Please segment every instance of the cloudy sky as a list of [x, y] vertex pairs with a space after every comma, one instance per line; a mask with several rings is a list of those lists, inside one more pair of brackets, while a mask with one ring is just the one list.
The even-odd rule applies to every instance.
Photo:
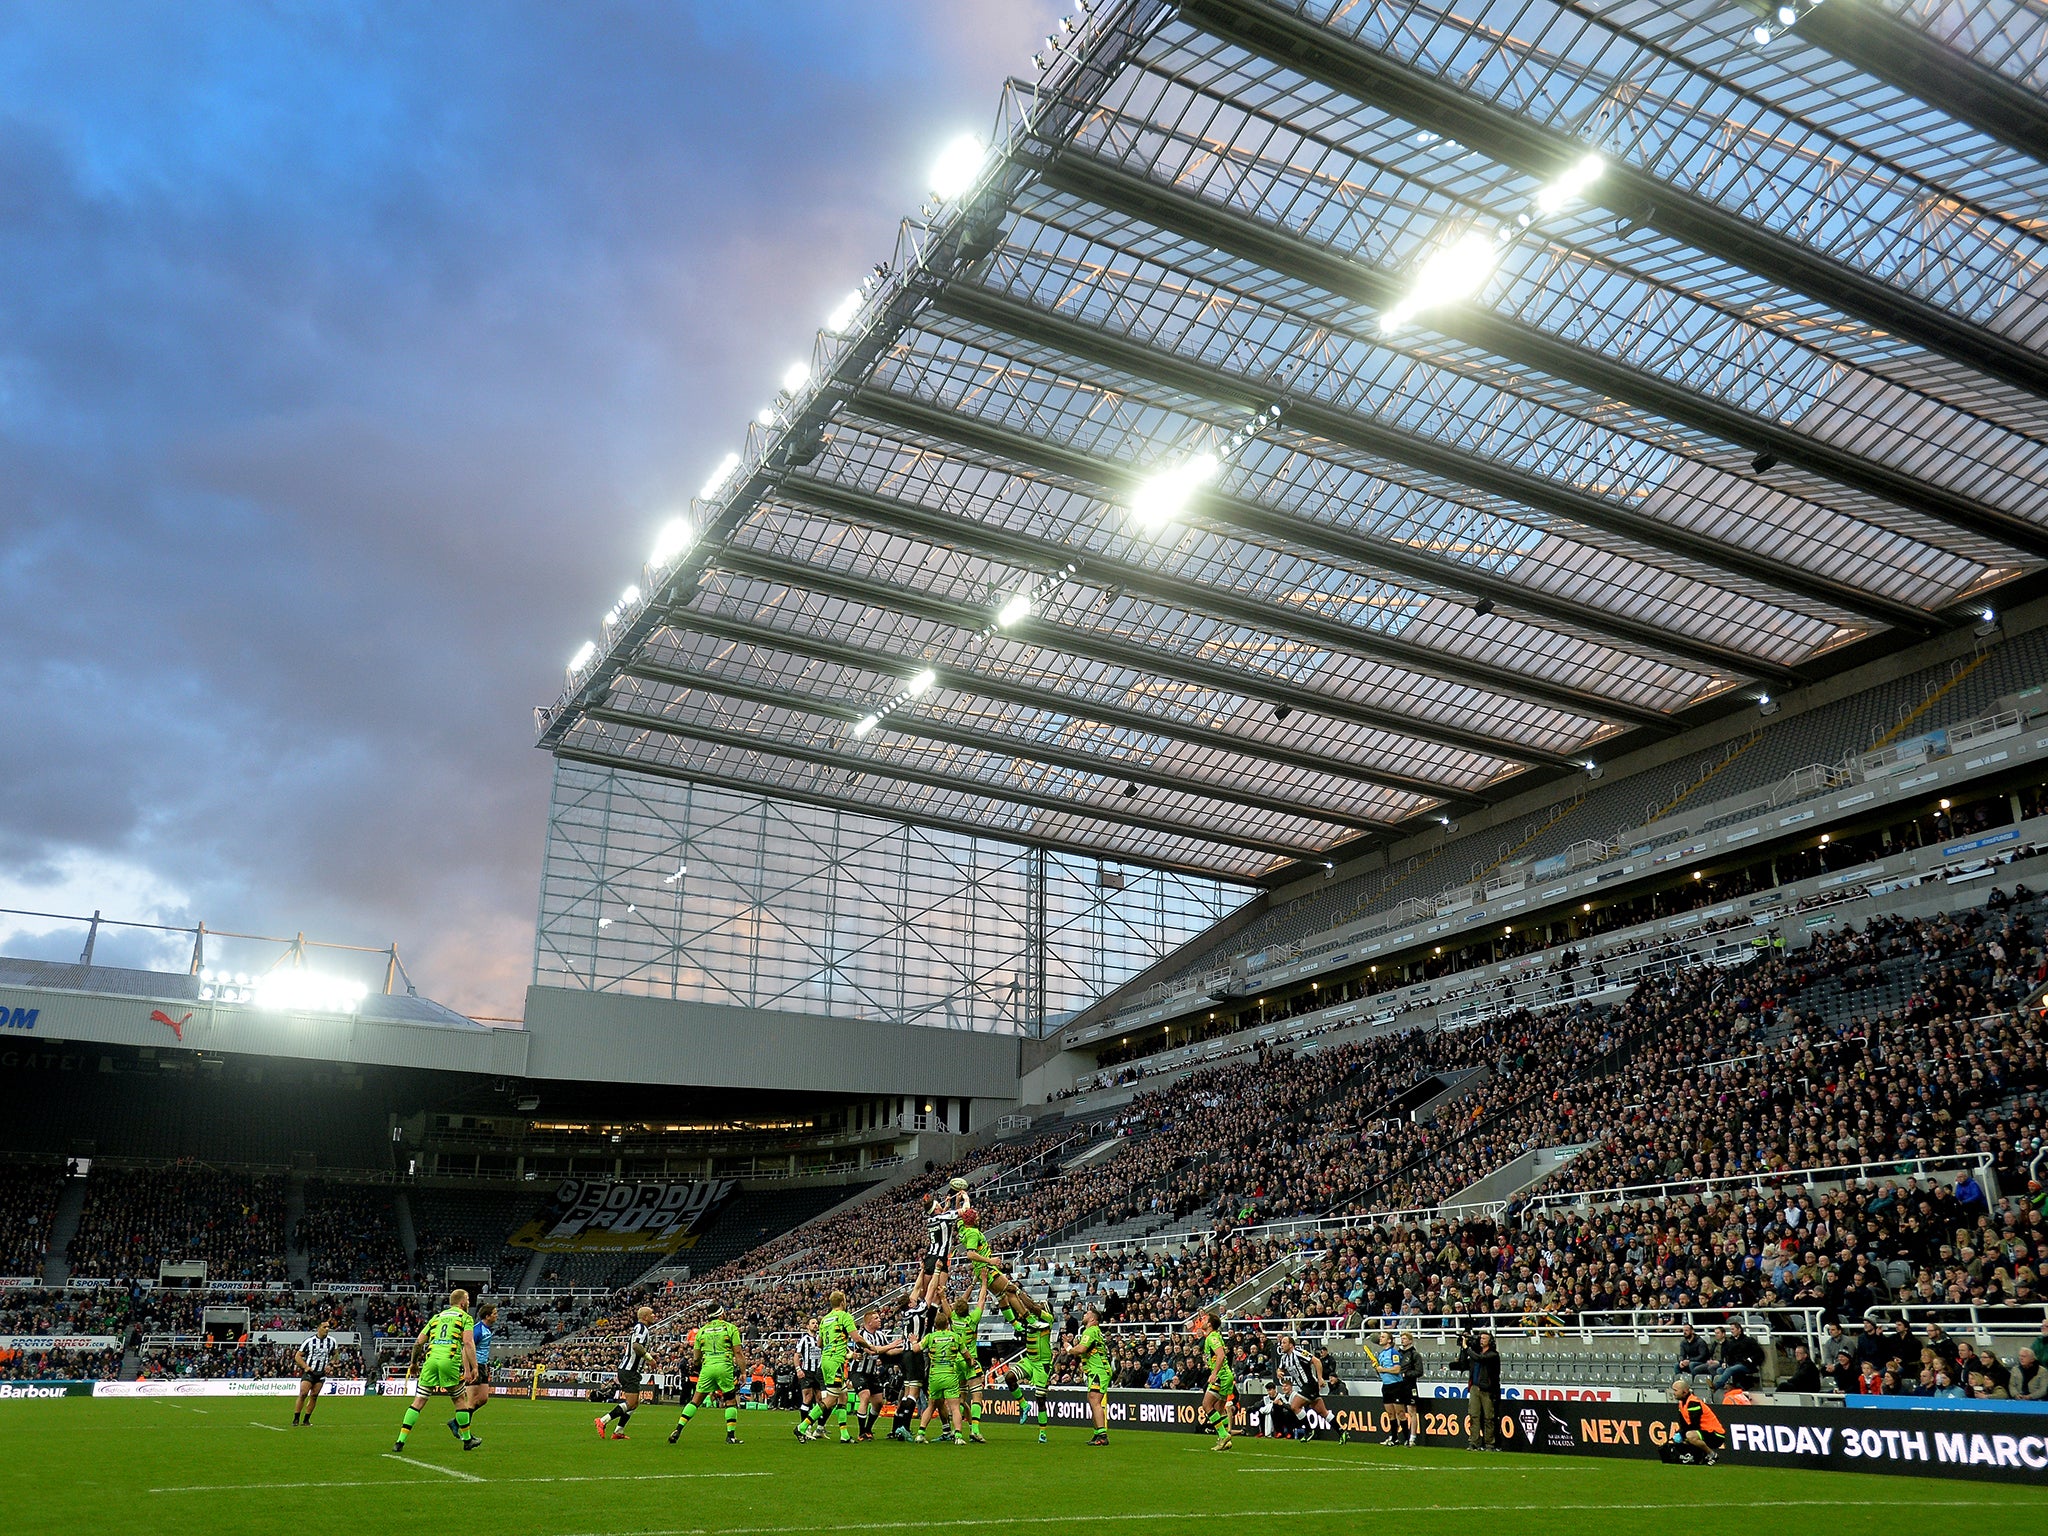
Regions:
[[[992, 123], [999, 89], [1062, 7], [1044, 0], [457, 3], [17, 4], [0, 0], [0, 689], [0, 906], [398, 945], [423, 992], [483, 1014], [517, 1014], [528, 970], [550, 760], [531, 748], [531, 709], [559, 689], [564, 661], [644, 559], [655, 527], [699, 484], [834, 302], [889, 246], [946, 137]], [[0, 916], [0, 952], [76, 956], [76, 931]], [[135, 937], [114, 958], [149, 959]]]

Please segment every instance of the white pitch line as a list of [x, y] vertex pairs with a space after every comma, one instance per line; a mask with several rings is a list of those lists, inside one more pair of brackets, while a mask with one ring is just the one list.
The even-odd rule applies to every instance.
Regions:
[[[484, 1479], [453, 1471], [429, 1462], [415, 1462], [411, 1465], [444, 1472], [471, 1482], [488, 1482], [493, 1484], [566, 1483], [621, 1481], [734, 1479], [768, 1477], [776, 1474], [766, 1471], [521, 1476]], [[377, 1486], [414, 1488], [439, 1487], [447, 1485], [421, 1485], [410, 1479], [381, 1479], [366, 1481], [304, 1481], [215, 1485], [187, 1485], [156, 1487], [148, 1490], [151, 1494], [268, 1491], [316, 1488], [350, 1488]], [[404, 1460], [386, 1452], [384, 1459]]]
[[255, 1427], [273, 1432], [287, 1433], [288, 1431], [281, 1427], [260, 1421], [249, 1421], [250, 1427]]
[[[1321, 1517], [1394, 1513], [1427, 1514], [1435, 1513], [1735, 1509], [1802, 1506], [1906, 1508], [2038, 1508], [2038, 1503], [2000, 1500], [1899, 1501], [1895, 1498], [1860, 1500], [1826, 1499], [1790, 1500], [1763, 1498], [1754, 1500], [1716, 1501], [1565, 1503], [1387, 1505], [1219, 1511], [1146, 1512], [1113, 1514], [1078, 1512], [1067, 1515], [846, 1523], [825, 1525], [806, 1523], [805, 1532], [849, 1532], [1107, 1524], [1112, 1523], [1223, 1521], [1289, 1517]], [[786, 1536], [787, 1525], [763, 1526], [694, 1526], [630, 1532], [566, 1533], [562, 1536]]]
[[420, 1469], [429, 1470], [470, 1483], [483, 1483], [485, 1478], [430, 1462], [413, 1460], [395, 1453], [382, 1453], [382, 1458]]

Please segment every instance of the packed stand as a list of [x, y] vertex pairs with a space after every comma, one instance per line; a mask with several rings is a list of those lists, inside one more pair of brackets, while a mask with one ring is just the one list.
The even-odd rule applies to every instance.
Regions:
[[63, 1182], [63, 1169], [54, 1165], [0, 1165], [0, 1277], [40, 1278]]
[[305, 1192], [305, 1210], [294, 1235], [308, 1257], [308, 1277], [314, 1282], [369, 1284], [398, 1288], [413, 1283], [412, 1267], [399, 1240], [388, 1188], [308, 1181]]
[[67, 1250], [73, 1276], [155, 1279], [161, 1262], [205, 1261], [210, 1278], [261, 1282], [285, 1280], [283, 1214], [286, 1201], [281, 1177], [251, 1176], [188, 1165], [156, 1170], [118, 1170], [100, 1166], [88, 1178], [80, 1225]]

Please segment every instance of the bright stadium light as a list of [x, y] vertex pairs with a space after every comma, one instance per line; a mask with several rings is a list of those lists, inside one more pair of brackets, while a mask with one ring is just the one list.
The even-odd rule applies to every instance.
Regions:
[[1598, 152], [1592, 152], [1584, 156], [1554, 181], [1541, 189], [1536, 198], [1538, 208], [1545, 213], [1554, 213], [1579, 198], [1586, 188], [1599, 178], [1605, 168], [1605, 159]]
[[781, 385], [785, 392], [793, 395], [807, 383], [810, 377], [810, 368], [808, 363], [799, 361], [791, 365], [782, 376]]
[[849, 329], [860, 310], [863, 296], [856, 291], [848, 293], [830, 313], [825, 320], [824, 328], [829, 334], [839, 335]]
[[948, 143], [933, 166], [930, 176], [930, 190], [943, 199], [951, 200], [970, 190], [980, 175], [985, 159], [985, 147], [980, 138], [972, 134], [962, 134]]
[[996, 617], [997, 626], [1003, 628], [1012, 627], [1030, 615], [1033, 609], [1032, 599], [1028, 593], [1020, 592], [1010, 597], [999, 610]]
[[572, 656], [568, 664], [568, 669], [572, 672], [580, 671], [594, 659], [597, 648], [595, 642], [586, 639]]
[[254, 1004], [259, 1007], [281, 1011], [353, 1014], [368, 990], [362, 983], [302, 970], [274, 970], [257, 979], [254, 986]]
[[1181, 515], [1196, 491], [1215, 476], [1220, 468], [1220, 461], [1211, 453], [1204, 452], [1156, 474], [1138, 488], [1131, 500], [1131, 510], [1141, 523], [1149, 527], [1157, 527]]
[[621, 595], [620, 604], [621, 609], [632, 606], [640, 601], [641, 593], [637, 585], [629, 585]]
[[1407, 296], [1382, 316], [1382, 329], [1389, 332], [1400, 329], [1416, 313], [1470, 297], [1479, 291], [1498, 265], [1499, 250], [1495, 241], [1476, 230], [1469, 230], [1461, 237], [1436, 249], [1423, 263]]
[[739, 466], [741, 457], [735, 452], [728, 452], [720, 461], [700, 491], [700, 499], [711, 500], [723, 489]]
[[758, 424], [765, 427], [773, 426], [778, 419], [775, 411], [769, 407], [765, 407], [756, 413], [755, 419]]
[[910, 679], [905, 686], [905, 697], [916, 698], [929, 691], [937, 683], [937, 673], [932, 669], [926, 668], [921, 670]]
[[1768, 27], [1760, 24], [1753, 29], [1751, 35], [1754, 42], [1760, 46], [1768, 44], [1772, 39], [1772, 33]]
[[853, 726], [852, 733], [857, 738], [864, 738], [879, 722], [879, 716], [871, 714], [864, 717]]
[[1793, 26], [1798, 19], [1797, 11], [1790, 5], [1783, 5], [1778, 8], [1777, 15], [1780, 24], [1787, 27]]
[[665, 569], [687, 552], [693, 541], [693, 531], [686, 519], [676, 518], [665, 523], [658, 533], [649, 562], [655, 570]]

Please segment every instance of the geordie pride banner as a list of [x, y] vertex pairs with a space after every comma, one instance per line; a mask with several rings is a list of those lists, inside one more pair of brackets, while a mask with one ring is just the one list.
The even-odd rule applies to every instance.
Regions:
[[694, 1246], [700, 1225], [717, 1210], [737, 1187], [733, 1179], [686, 1183], [660, 1182], [637, 1183], [570, 1179], [559, 1186], [548, 1209], [506, 1240], [511, 1246], [547, 1253], [655, 1252], [672, 1253]]

